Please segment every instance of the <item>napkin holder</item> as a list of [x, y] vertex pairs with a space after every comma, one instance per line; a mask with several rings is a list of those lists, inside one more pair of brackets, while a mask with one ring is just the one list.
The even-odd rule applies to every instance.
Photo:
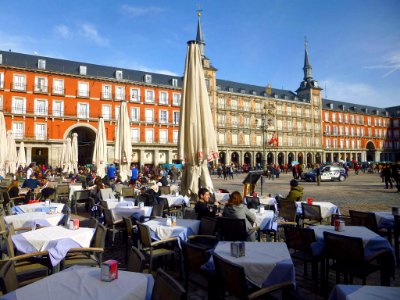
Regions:
[[239, 242], [231, 242], [231, 256], [238, 258], [239, 257], [245, 256], [245, 243], [241, 241]]
[[139, 208], [144, 208], [144, 202], [139, 202], [138, 204]]
[[118, 262], [115, 260], [108, 260], [104, 262], [103, 262], [101, 266], [101, 280], [109, 282], [115, 279], [118, 279]]

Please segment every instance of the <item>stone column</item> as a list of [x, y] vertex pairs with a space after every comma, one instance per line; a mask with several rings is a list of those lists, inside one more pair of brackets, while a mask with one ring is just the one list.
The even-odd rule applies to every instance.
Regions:
[[167, 163], [169, 164], [173, 163], [172, 162], [173, 153], [171, 149], [169, 149], [168, 152]]
[[159, 164], [159, 154], [160, 156], [159, 151], [160, 150], [156, 149], [154, 151], [154, 159], [153, 163], [154, 161], [154, 165], [156, 168]]
[[145, 151], [142, 149], [140, 149], [139, 152], [139, 158], [140, 164], [139, 169], [140, 167], [141, 171], [144, 165], [145, 157]]

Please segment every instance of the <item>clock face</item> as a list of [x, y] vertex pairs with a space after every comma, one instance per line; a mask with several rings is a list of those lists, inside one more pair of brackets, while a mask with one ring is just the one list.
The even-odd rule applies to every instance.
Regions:
[[314, 86], [317, 87], [318, 87], [318, 85], [317, 81], [314, 81]]

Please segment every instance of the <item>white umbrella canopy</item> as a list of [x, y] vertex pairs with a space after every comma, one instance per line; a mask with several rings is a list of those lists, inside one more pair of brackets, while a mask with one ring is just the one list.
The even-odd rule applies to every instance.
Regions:
[[120, 175], [123, 182], [127, 180], [128, 173], [130, 172], [130, 164], [132, 160], [132, 146], [130, 130], [130, 125], [128, 112], [127, 105], [126, 101], [122, 101], [120, 108], [119, 117], [117, 125], [116, 134], [115, 150], [114, 161], [119, 164]]
[[16, 173], [17, 153], [16, 144], [11, 130], [10, 129], [7, 133], [7, 158], [5, 168], [6, 166], [6, 174], [10, 173], [14, 174]]
[[64, 167], [63, 170], [64, 173], [70, 173], [74, 171], [72, 164], [72, 151], [71, 138], [67, 138], [66, 141], [66, 147], [63, 164]]
[[20, 165], [21, 166], [24, 168], [26, 167], [26, 158], [24, 142], [21, 142], [20, 145], [18, 152], [17, 159], [17, 169]]
[[77, 133], [73, 133], [71, 148], [72, 148], [71, 163], [75, 174], [79, 173], [78, 172], [78, 135]]
[[107, 144], [105, 127], [103, 118], [99, 118], [98, 125], [98, 129], [95, 141], [94, 147], [93, 158], [92, 160], [94, 165], [96, 165], [97, 172], [98, 173], [96, 174], [102, 178], [106, 175], [105, 169], [107, 161]]
[[65, 161], [65, 157], [67, 145], [67, 141], [65, 140], [64, 140], [61, 153], [59, 163], [60, 168], [63, 168], [64, 166]]
[[0, 111], [0, 146], [1, 144], [0, 148], [0, 175], [4, 178], [6, 173], [5, 168], [5, 164], [7, 153], [7, 147], [4, 145], [7, 145], [6, 129], [6, 125], [4, 116], [3, 112]]
[[215, 131], [214, 129], [208, 93], [206, 86], [201, 60], [201, 55], [197, 44], [193, 41], [188, 42], [183, 85], [183, 99], [181, 107], [181, 118], [178, 145], [179, 157], [185, 161], [181, 184], [181, 190], [183, 195], [191, 196], [197, 194], [200, 186], [208, 189], [213, 192], [213, 184], [208, 170], [208, 166], [207, 162], [218, 158], [218, 151]]

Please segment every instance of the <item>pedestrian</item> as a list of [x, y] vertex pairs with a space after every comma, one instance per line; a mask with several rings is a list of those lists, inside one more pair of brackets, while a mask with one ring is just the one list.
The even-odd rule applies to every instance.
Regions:
[[320, 186], [321, 178], [321, 173], [319, 164], [317, 164], [316, 167], [316, 181], [318, 186]]
[[399, 165], [397, 164], [392, 164], [391, 168], [391, 172], [393, 180], [396, 185], [398, 192], [400, 192], [400, 182]]
[[384, 165], [381, 172], [382, 174], [382, 178], [384, 179], [385, 183], [385, 189], [388, 189], [390, 183], [390, 188], [393, 189], [393, 184], [391, 180], [392, 174], [391, 168], [390, 167], [387, 163], [385, 166]]

